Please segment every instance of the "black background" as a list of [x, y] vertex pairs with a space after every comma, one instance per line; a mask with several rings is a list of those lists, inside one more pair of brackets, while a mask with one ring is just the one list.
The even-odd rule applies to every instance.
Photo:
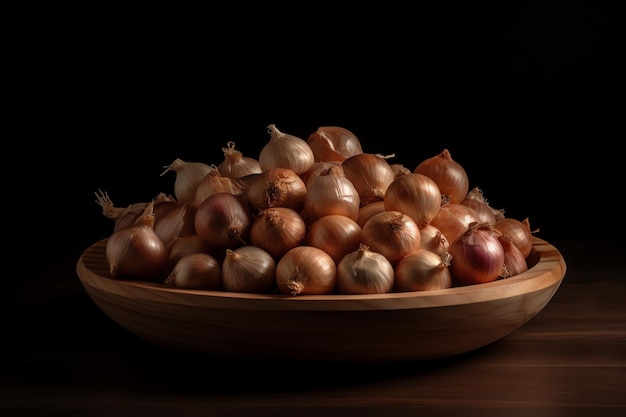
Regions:
[[550, 241], [569, 239], [622, 239], [622, 162], [620, 142], [624, 139], [624, 7], [621, 2], [468, 2], [464, 5], [415, 6], [407, 10], [374, 5], [340, 11], [333, 8], [251, 6], [204, 10], [81, 11], [78, 16], [47, 23], [46, 29], [30, 35], [30, 47], [19, 52], [24, 59], [14, 61], [23, 80], [14, 108], [21, 116], [13, 142], [11, 175], [21, 180], [8, 180], [18, 188], [19, 214], [27, 213], [25, 238], [71, 241], [84, 246], [109, 235], [112, 225], [95, 202], [94, 191], [106, 190], [117, 207], [151, 199], [160, 192], [173, 193], [174, 172], [160, 175], [175, 158], [218, 165], [223, 159], [222, 147], [230, 140], [247, 156], [256, 157], [269, 138], [267, 126], [273, 122], [282, 131], [305, 139], [320, 126], [340, 125], [357, 134], [366, 152], [397, 155], [391, 161], [411, 167], [447, 148], [469, 175], [471, 188], [480, 187], [493, 207], [502, 208], [509, 217], [529, 219], [538, 236]]

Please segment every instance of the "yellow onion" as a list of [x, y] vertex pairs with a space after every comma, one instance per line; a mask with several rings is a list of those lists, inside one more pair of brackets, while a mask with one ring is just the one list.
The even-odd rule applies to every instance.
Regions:
[[500, 277], [504, 264], [504, 251], [498, 237], [501, 234], [488, 223], [472, 223], [464, 234], [452, 243], [449, 251], [452, 258], [451, 263], [449, 267], [455, 284], [460, 286], [484, 283], [494, 281]]
[[298, 212], [288, 207], [274, 207], [260, 211], [253, 223], [250, 230], [250, 239], [252, 244], [265, 250], [277, 260], [285, 254], [290, 249], [299, 245], [304, 241], [306, 234], [306, 226], [305, 222]]
[[420, 248], [429, 250], [440, 255], [448, 251], [450, 242], [445, 236], [438, 228], [431, 224], [430, 224], [420, 230], [421, 239]]
[[234, 141], [229, 141], [226, 148], [223, 147], [222, 150], [224, 154], [224, 159], [217, 167], [221, 175], [234, 179], [239, 179], [254, 174], [258, 174], [262, 172], [259, 161], [256, 159], [250, 157], [244, 156], [242, 152], [236, 149]]
[[307, 192], [306, 186], [303, 180], [291, 169], [278, 167], [268, 169], [246, 180], [246, 188], [245, 197], [249, 205], [254, 212], [268, 208], [281, 206], [291, 208], [299, 212], [304, 207], [304, 203]]
[[383, 211], [385, 211], [385, 204], [383, 200], [377, 201], [364, 205], [359, 208], [359, 213], [357, 218], [357, 222], [362, 228], [365, 223], [370, 218], [374, 215]]
[[274, 168], [289, 168], [297, 174], [301, 174], [310, 169], [314, 162], [314, 155], [310, 147], [306, 141], [294, 135], [283, 133], [277, 128], [275, 124], [268, 125], [268, 130], [271, 136], [269, 142], [262, 148], [258, 158], [262, 171]]
[[354, 133], [344, 127], [336, 126], [321, 126], [308, 137], [307, 141], [313, 152], [316, 161], [337, 161], [342, 162], [347, 158], [363, 152], [360, 140]]
[[211, 255], [204, 253], [196, 253], [184, 256], [178, 261], [164, 282], [165, 285], [180, 288], [210, 290], [217, 291], [222, 289], [221, 280], [221, 267], [219, 262]]
[[520, 250], [526, 259], [528, 257], [532, 249], [532, 234], [539, 230], [532, 231], [528, 217], [521, 221], [511, 217], [506, 217], [497, 220], [493, 226], [503, 234], [510, 236], [513, 242]]
[[414, 220], [406, 214], [396, 211], [390, 210], [386, 210], [371, 217], [364, 225], [361, 231], [361, 243], [368, 246], [369, 250], [380, 253], [386, 257], [393, 266], [407, 255], [420, 249], [421, 239], [420, 231]]
[[361, 153], [345, 159], [342, 163], [345, 176], [350, 180], [358, 192], [360, 199], [360, 204], [365, 205], [375, 201], [383, 200], [388, 187], [395, 178], [395, 173], [387, 161], [382, 157], [375, 154], [367, 153]]
[[275, 275], [276, 263], [270, 254], [257, 246], [247, 245], [234, 249], [227, 249], [225, 255], [222, 265], [222, 286], [225, 291], [229, 291], [243, 293], [269, 293], [275, 286]]
[[436, 227], [441, 231], [451, 244], [464, 233], [465, 233], [471, 223], [480, 223], [477, 213], [469, 206], [458, 203], [448, 203], [441, 206], [437, 213], [432, 219], [430, 224]]
[[433, 179], [438, 186], [442, 195], [443, 203], [460, 203], [467, 195], [469, 188], [469, 181], [467, 173], [461, 164], [452, 159], [450, 152], [445, 148], [441, 153], [430, 158], [424, 160], [416, 166], [413, 172], [423, 174]]
[[281, 293], [296, 296], [298, 295], [329, 294], [334, 291], [336, 284], [336, 264], [330, 255], [318, 248], [311, 246], [297, 246], [286, 252], [279, 261], [276, 267], [276, 283], [278, 288]]
[[326, 215], [333, 214], [338, 214], [346, 216], [356, 221], [359, 213], [360, 199], [358, 191], [350, 180], [345, 175], [341, 167], [335, 166], [331, 167], [320, 173], [318, 177], [313, 181], [308, 189], [304, 202], [304, 208], [308, 221], [311, 222]]
[[396, 178], [388, 187], [384, 201], [386, 210], [395, 210], [406, 214], [414, 220], [420, 229], [426, 227], [436, 215], [440, 208], [441, 204], [441, 193], [436, 183], [429, 177], [425, 175], [417, 173], [411, 173]]
[[211, 170], [197, 185], [195, 195], [193, 202], [197, 208], [207, 197], [216, 193], [225, 192], [237, 195], [242, 195], [246, 189], [243, 183], [226, 176], [223, 176], [215, 165], [211, 165]]
[[306, 244], [322, 249], [331, 256], [336, 263], [340, 262], [345, 255], [358, 249], [360, 244], [361, 234], [361, 227], [352, 219], [346, 216], [337, 214], [331, 214], [319, 218], [310, 225], [307, 233]]
[[404, 257], [395, 267], [395, 290], [403, 292], [410, 291], [422, 291], [444, 289], [452, 287], [452, 276], [450, 272], [449, 267], [452, 257], [448, 252], [438, 254], [426, 249], [421, 249]]
[[174, 194], [178, 202], [193, 202], [196, 197], [196, 187], [208, 173], [214, 169], [209, 165], [201, 162], [191, 162], [185, 161], [177, 157], [170, 165], [164, 166], [165, 170], [161, 175], [162, 176], [170, 171], [176, 172], [176, 177], [174, 185]]

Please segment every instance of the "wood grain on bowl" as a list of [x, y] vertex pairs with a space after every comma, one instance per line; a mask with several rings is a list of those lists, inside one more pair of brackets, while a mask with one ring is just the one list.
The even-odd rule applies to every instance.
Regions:
[[451, 356], [474, 350], [498, 340], [522, 326], [540, 312], [556, 292], [566, 273], [566, 263], [558, 249], [544, 240], [533, 236], [533, 249], [529, 259], [529, 270], [513, 277], [483, 284], [437, 290], [365, 295], [315, 295], [251, 294], [217, 291], [177, 289], [156, 283], [111, 278], [105, 254], [106, 239], [96, 242], [83, 253], [76, 266], [77, 274], [87, 293], [101, 310], [122, 327], [150, 343], [175, 351], [233, 357], [237, 356], [302, 360], [374, 362], [425, 360]]

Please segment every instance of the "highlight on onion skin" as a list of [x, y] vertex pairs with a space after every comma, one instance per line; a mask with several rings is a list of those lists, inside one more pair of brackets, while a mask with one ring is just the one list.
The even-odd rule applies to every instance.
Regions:
[[463, 166], [453, 159], [448, 149], [445, 149], [439, 154], [424, 160], [416, 166], [413, 172], [423, 174], [433, 179], [438, 186], [440, 190], [444, 203], [461, 203], [467, 195], [469, 190], [469, 180], [468, 175]]
[[451, 244], [449, 252], [452, 257], [450, 268], [455, 285], [461, 286], [491, 282], [499, 278], [504, 265], [504, 250], [498, 238], [500, 233], [487, 223], [472, 223], [464, 234]]

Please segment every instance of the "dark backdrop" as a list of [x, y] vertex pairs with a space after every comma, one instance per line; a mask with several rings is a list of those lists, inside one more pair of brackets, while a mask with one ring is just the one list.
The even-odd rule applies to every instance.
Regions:
[[36, 165], [37, 182], [26, 187], [20, 201], [33, 211], [29, 225], [45, 231], [45, 235], [87, 244], [109, 235], [112, 225], [95, 202], [94, 191], [104, 189], [118, 206], [149, 200], [160, 192], [173, 193], [174, 174], [160, 175], [175, 158], [217, 164], [223, 160], [222, 147], [232, 140], [245, 155], [255, 157], [269, 138], [266, 127], [273, 122], [283, 131], [305, 139], [319, 126], [339, 124], [358, 135], [365, 151], [397, 155], [394, 161], [410, 168], [447, 148], [469, 175], [471, 187], [481, 187], [492, 206], [505, 209], [508, 217], [527, 218], [544, 239], [622, 239], [623, 227], [617, 217], [622, 195], [621, 142], [625, 136], [623, 31], [624, 7], [618, 2], [548, 2], [518, 2], [450, 4], [400, 10], [373, 5], [341, 12], [330, 8], [215, 10], [184, 14], [146, 10], [130, 13], [107, 10], [73, 19], [37, 36], [29, 53], [34, 63], [23, 68], [29, 79], [29, 91], [20, 98], [30, 112], [17, 139], [19, 166]]

